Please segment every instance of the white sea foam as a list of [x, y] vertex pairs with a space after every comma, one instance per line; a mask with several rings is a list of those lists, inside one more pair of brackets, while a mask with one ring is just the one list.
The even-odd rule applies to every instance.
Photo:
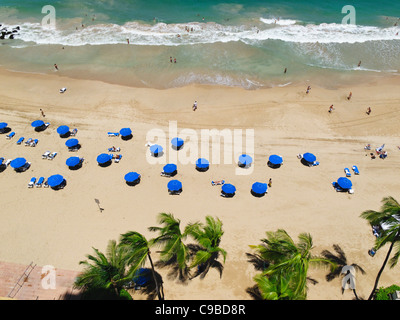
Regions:
[[[214, 23], [201, 23], [171, 24], [159, 23], [155, 25], [148, 25], [135, 22], [130, 22], [123, 25], [109, 24], [99, 24], [71, 30], [53, 29], [45, 29], [38, 23], [25, 23], [21, 25], [21, 30], [18, 38], [26, 42], [32, 42], [38, 44], [54, 44], [74, 46], [88, 45], [122, 44], [129, 40], [131, 44], [157, 46], [162, 45], [171, 46], [224, 42], [222, 43], [241, 41], [250, 45], [256, 42], [270, 40], [280, 40], [285, 42], [304, 43], [361, 43], [369, 41], [400, 40], [400, 36], [395, 34], [400, 31], [400, 27], [381, 28], [372, 26], [360, 26], [341, 24], [299, 25], [293, 20], [280, 20], [281, 24], [273, 27], [270, 26], [263, 30], [256, 30], [252, 27], [244, 26], [225, 26]], [[191, 32], [186, 31], [184, 27], [193, 28]]]
[[260, 18], [260, 21], [266, 24], [283, 25], [292, 25], [297, 23], [297, 21], [296, 20], [286, 19], [274, 18], [272, 19]]

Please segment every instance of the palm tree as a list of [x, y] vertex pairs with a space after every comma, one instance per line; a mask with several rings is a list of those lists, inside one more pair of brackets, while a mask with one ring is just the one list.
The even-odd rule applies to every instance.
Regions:
[[150, 231], [158, 232], [159, 236], [153, 239], [153, 243], [162, 246], [162, 250], [160, 252], [161, 261], [157, 264], [162, 266], [175, 265], [177, 266], [173, 270], [172, 275], [176, 270], [179, 274], [179, 279], [182, 281], [187, 279], [189, 270], [187, 263], [190, 257], [187, 246], [183, 242], [192, 228], [195, 228], [197, 224], [193, 224], [186, 228], [184, 232], [181, 234], [180, 225], [180, 220], [175, 218], [172, 214], [160, 213], [158, 221], [163, 227], [149, 227]]
[[374, 298], [380, 278], [392, 252], [393, 248], [395, 248], [394, 256], [390, 259], [389, 263], [390, 269], [397, 265], [400, 255], [400, 203], [390, 196], [383, 198], [381, 209], [380, 211], [369, 210], [365, 211], [360, 216], [365, 219], [373, 226], [383, 226], [380, 236], [376, 239], [374, 249], [378, 250], [387, 244], [390, 243], [389, 249], [382, 266], [378, 273], [373, 289], [368, 299], [369, 300]]
[[263, 271], [263, 275], [271, 279], [271, 276], [284, 277], [290, 276], [291, 280], [290, 283], [292, 292], [295, 297], [306, 297], [307, 287], [306, 283], [309, 279], [307, 276], [309, 265], [322, 266], [330, 265], [331, 269], [335, 268], [335, 264], [331, 261], [322, 257], [312, 255], [313, 244], [311, 235], [306, 233], [302, 233], [298, 236], [300, 242], [296, 245], [292, 239], [285, 230], [280, 229], [275, 232], [267, 232], [267, 239], [262, 239], [263, 245], [255, 246], [250, 246], [258, 251], [263, 260], [268, 262], [269, 266]]
[[74, 287], [82, 289], [88, 295], [94, 293], [95, 295], [99, 293], [106, 294], [108, 297], [113, 296], [119, 298], [124, 285], [128, 282], [130, 273], [127, 267], [123, 248], [118, 245], [115, 240], [110, 240], [107, 247], [106, 255], [102, 253], [97, 249], [93, 248], [95, 252], [95, 255], [87, 255], [88, 260], [82, 261], [79, 263], [85, 265], [85, 269], [75, 280]]
[[[335, 244], [337, 245], [333, 245], [334, 251], [337, 253], [335, 254], [327, 250], [325, 250], [320, 254], [324, 257], [329, 260], [335, 262], [338, 267], [330, 272], [330, 273], [326, 275], [326, 279], [328, 282], [340, 276], [344, 267], [349, 265], [347, 261], [347, 258], [344, 252], [339, 245]], [[349, 266], [351, 266], [356, 270], [362, 273], [362, 274], [366, 274], [363, 268], [357, 264], [354, 263]], [[356, 289], [352, 289], [356, 299], [359, 300], [359, 298], [356, 292]], [[343, 287], [342, 290], [342, 294], [344, 290], [344, 288]]]
[[288, 275], [276, 273], [268, 277], [267, 277], [262, 274], [258, 274], [253, 278], [256, 283], [256, 286], [252, 288], [247, 290], [255, 299], [262, 300], [303, 300], [306, 298], [302, 296], [295, 296], [295, 295], [292, 289], [293, 287], [292, 282], [293, 280], [292, 275]]
[[162, 288], [162, 284], [159, 284], [155, 273], [154, 266], [151, 256], [151, 252], [150, 249], [154, 244], [152, 240], [148, 241], [144, 236], [137, 232], [133, 231], [129, 231], [129, 232], [122, 234], [120, 242], [122, 247], [126, 249], [126, 264], [131, 266], [133, 275], [141, 267], [145, 264], [147, 257], [150, 263], [152, 274], [157, 293], [159, 300], [164, 300], [164, 296]]
[[211, 216], [207, 216], [205, 226], [199, 223], [193, 224], [189, 224], [184, 232], [191, 235], [196, 240], [198, 244], [192, 244], [188, 245], [194, 257], [190, 267], [191, 268], [197, 267], [197, 271], [194, 277], [200, 274], [203, 279], [210, 269], [211, 268], [216, 268], [222, 277], [223, 265], [218, 260], [220, 253], [223, 257], [223, 262], [225, 263], [227, 252], [223, 249], [219, 247], [224, 232], [222, 229], [222, 223], [219, 219], [215, 219]]

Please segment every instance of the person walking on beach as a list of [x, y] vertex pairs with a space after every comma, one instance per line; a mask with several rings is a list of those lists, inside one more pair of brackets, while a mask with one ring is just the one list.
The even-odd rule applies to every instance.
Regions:
[[170, 63], [172, 63], [173, 62], [172, 57], [171, 55], [170, 57]]
[[196, 111], [197, 107], [197, 101], [195, 101], [192, 108], [193, 108], [193, 111]]
[[41, 114], [44, 118], [45, 116], [44, 112], [41, 108], [40, 110]]
[[350, 92], [348, 97], [346, 98], [349, 100], [350, 100], [352, 96], [352, 92]]
[[176, 63], [176, 58], [174, 58], [174, 63]]
[[128, 46], [130, 43], [130, 42], [128, 38], [126, 39]]
[[366, 112], [367, 115], [370, 115], [371, 111], [371, 109], [369, 106]]
[[55, 71], [56, 69], [58, 72], [58, 68], [57, 64], [54, 64]]
[[359, 61], [358, 66], [359, 68], [361, 65], [361, 61]]
[[308, 94], [311, 88], [312, 87], [308, 86], [306, 92], [306, 94]]
[[329, 111], [327, 112], [331, 113], [332, 113], [332, 112], [334, 109], [332, 104], [329, 108]]
[[271, 187], [272, 185], [272, 178], [270, 178], [268, 183], [268, 187]]
[[284, 74], [288, 73], [287, 72], [287, 68], [284, 69]]

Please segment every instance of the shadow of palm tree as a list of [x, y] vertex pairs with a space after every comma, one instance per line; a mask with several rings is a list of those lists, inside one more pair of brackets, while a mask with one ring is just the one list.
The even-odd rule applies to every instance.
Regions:
[[269, 262], [263, 259], [260, 255], [248, 253], [246, 253], [246, 255], [248, 258], [248, 262], [252, 264], [256, 271], [262, 271], [269, 267]]
[[[216, 269], [219, 273], [221, 278], [223, 271], [224, 267], [222, 263], [217, 260], [219, 256], [219, 252], [214, 252], [211, 256], [206, 262], [200, 265], [198, 265], [194, 274], [190, 279], [200, 276], [200, 279], [204, 279], [207, 274], [211, 268], [212, 268]], [[190, 251], [190, 256], [195, 256], [198, 251], [201, 251], [205, 249], [201, 246], [196, 244], [188, 244], [187, 246]]]
[[[157, 299], [157, 287], [155, 282], [153, 278], [151, 269], [145, 268], [141, 272], [141, 277], [144, 277], [144, 281], [137, 282], [133, 281], [126, 285], [126, 289], [131, 290], [135, 293], [139, 293], [147, 296], [147, 300], [153, 300]], [[160, 288], [161, 294], [164, 297], [163, 288], [163, 283], [162, 276], [158, 272], [154, 271], [156, 280]]]
[[[326, 280], [329, 282], [341, 276], [343, 268], [346, 266], [350, 266], [354, 267], [355, 270], [361, 272], [362, 275], [366, 274], [366, 273], [362, 267], [355, 263], [351, 264], [348, 263], [347, 258], [344, 252], [340, 246], [336, 244], [332, 246], [335, 252], [336, 253], [333, 253], [328, 250], [325, 250], [320, 254], [327, 259], [329, 259], [334, 262], [338, 266], [337, 268], [326, 275]], [[353, 291], [356, 300], [363, 300], [363, 298], [358, 297], [358, 296], [355, 289]], [[342, 295], [344, 291], [344, 290], [343, 286], [342, 289]]]
[[156, 267], [163, 268], [170, 268], [170, 269], [167, 275], [168, 279], [174, 281], [172, 280], [177, 280], [182, 283], [186, 284], [187, 282], [190, 278], [190, 272], [189, 268], [185, 268], [184, 270], [180, 269], [177, 261], [176, 256], [166, 261], [157, 261], [155, 264]]

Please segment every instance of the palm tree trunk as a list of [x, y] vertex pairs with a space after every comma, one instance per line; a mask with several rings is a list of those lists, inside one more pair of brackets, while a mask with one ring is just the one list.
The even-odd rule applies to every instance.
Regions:
[[150, 250], [148, 253], [148, 257], [151, 265], [152, 271], [153, 279], [155, 283], [157, 293], [159, 300], [164, 300], [164, 299], [163, 295], [160, 294], [160, 290], [157, 279], [156, 278], [154, 267], [150, 254]]
[[377, 289], [381, 274], [382, 274], [384, 269], [386, 265], [390, 255], [395, 242], [396, 241], [393, 241], [390, 246], [389, 250], [387, 254], [383, 264], [381, 268], [378, 273], [377, 277], [375, 281], [374, 287], [368, 299], [368, 300], [372, 300], [373, 296], [374, 297], [376, 289]]

